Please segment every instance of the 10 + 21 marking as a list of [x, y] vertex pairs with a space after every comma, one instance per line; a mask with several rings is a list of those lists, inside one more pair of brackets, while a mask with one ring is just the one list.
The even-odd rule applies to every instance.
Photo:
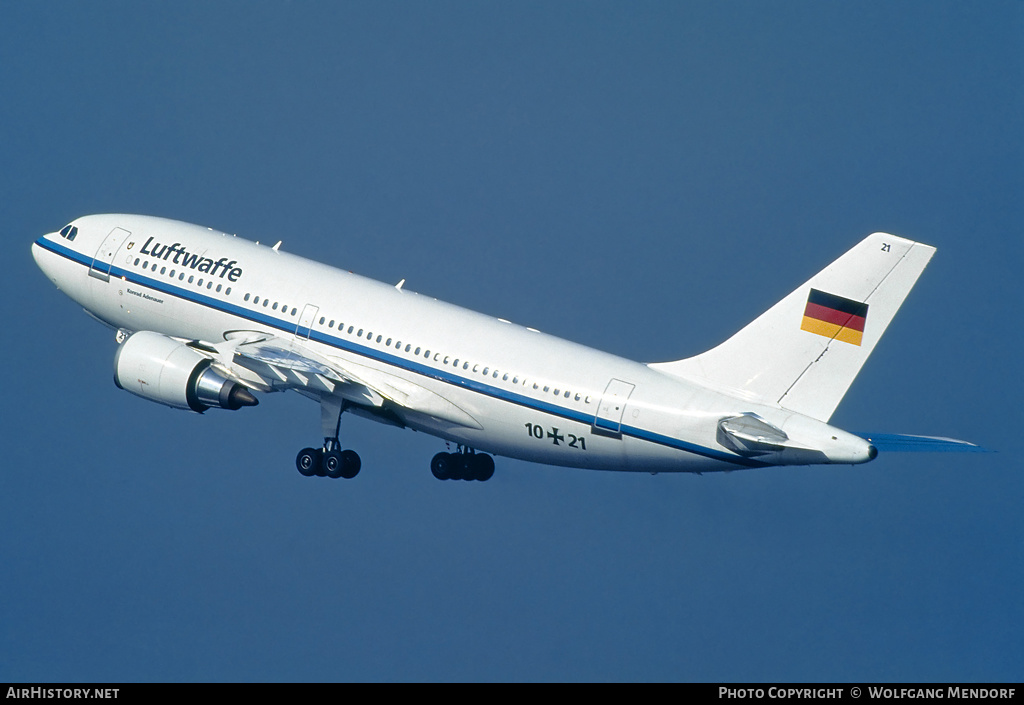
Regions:
[[527, 422], [525, 426], [529, 435], [535, 439], [542, 440], [546, 437], [551, 439], [553, 444], [557, 446], [564, 442], [569, 447], [586, 451], [586, 445], [584, 437], [569, 433], [562, 435], [556, 426], [547, 431], [540, 425]]

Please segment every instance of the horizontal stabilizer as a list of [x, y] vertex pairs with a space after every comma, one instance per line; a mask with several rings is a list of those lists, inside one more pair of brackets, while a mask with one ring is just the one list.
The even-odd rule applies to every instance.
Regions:
[[899, 434], [879, 434], [858, 432], [854, 434], [868, 441], [882, 452], [994, 452], [975, 444], [960, 440], [947, 438]]
[[718, 437], [719, 443], [734, 450], [742, 455], [755, 455], [782, 450], [789, 445], [789, 437], [780, 429], [766, 422], [755, 414], [748, 413], [723, 419], [718, 423]]

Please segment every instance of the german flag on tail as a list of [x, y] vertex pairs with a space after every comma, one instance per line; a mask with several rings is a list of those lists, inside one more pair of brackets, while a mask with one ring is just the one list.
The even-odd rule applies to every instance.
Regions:
[[802, 330], [856, 345], [861, 345], [868, 308], [868, 304], [859, 302], [811, 288], [804, 313], [801, 326]]

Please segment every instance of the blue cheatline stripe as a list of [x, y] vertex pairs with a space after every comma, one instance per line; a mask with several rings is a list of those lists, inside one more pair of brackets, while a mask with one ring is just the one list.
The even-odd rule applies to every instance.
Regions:
[[[373, 348], [367, 347], [323, 332], [302, 327], [297, 334], [311, 340], [446, 383], [526, 408], [601, 428], [611, 429], [615, 426], [600, 418], [486, 384]], [[156, 279], [150, 278], [112, 264], [109, 273], [110, 277], [137, 284], [171, 296], [277, 329], [287, 334], [296, 333], [297, 326], [277, 317], [271, 316]], [[643, 428], [621, 425], [619, 429], [622, 434], [657, 444], [729, 463], [761, 468], [766, 464], [652, 432]], [[90, 269], [93, 259], [61, 244], [41, 238], [35, 242], [42, 248]]]

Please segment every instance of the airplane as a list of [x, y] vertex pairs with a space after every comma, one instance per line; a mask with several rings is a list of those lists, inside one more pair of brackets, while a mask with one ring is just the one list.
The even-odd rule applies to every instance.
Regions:
[[704, 472], [791, 465], [860, 464], [875, 459], [880, 450], [982, 450], [976, 445], [953, 439], [892, 434], [852, 434], [827, 423], [936, 249], [889, 233], [873, 233], [717, 347], [689, 359], [642, 364], [406, 290], [403, 280], [392, 286], [282, 251], [214, 229], [153, 216], [106, 214], [83, 216], [32, 243], [32, 256], [45, 275], [92, 317], [115, 331], [114, 382], [122, 390], [171, 407], [201, 413], [211, 408], [234, 410], [257, 405], [257, 394], [294, 390], [320, 404], [323, 445], [300, 449], [295, 464], [301, 475], [351, 479], [361, 470], [361, 457], [338, 440], [344, 412], [436, 436], [457, 449], [436, 453], [429, 466], [437, 479], [486, 481], [494, 475], [494, 455], [565, 467], [634, 472]]

